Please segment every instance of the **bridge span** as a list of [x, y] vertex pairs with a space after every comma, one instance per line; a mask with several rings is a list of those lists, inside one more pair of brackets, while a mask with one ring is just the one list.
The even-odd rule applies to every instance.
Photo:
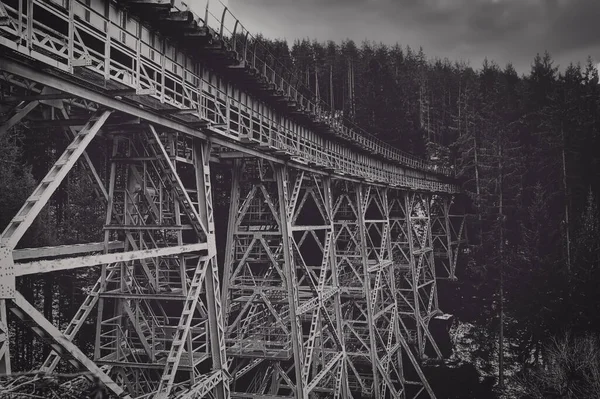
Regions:
[[[195, 15], [184, 3], [171, 0], [0, 0], [0, 136], [16, 128], [28, 134], [49, 127], [69, 137], [70, 143], [4, 230], [0, 242], [0, 374], [12, 371], [9, 316], [28, 326], [53, 350], [43, 363], [30, 366], [41, 373], [52, 373], [62, 367], [83, 370], [117, 396], [135, 398], [352, 398], [435, 398], [422, 369], [424, 362], [444, 357], [429, 324], [443, 315], [437, 297], [437, 280], [454, 278], [460, 246], [466, 241], [459, 185], [451, 171], [404, 153], [351, 125], [319, 103], [267, 54], [225, 7], [221, 15]], [[24, 249], [19, 242], [69, 173], [77, 167], [85, 171], [106, 211], [102, 242]], [[22, 276], [96, 267], [99, 277], [65, 330], [53, 324], [16, 289], [16, 280]], [[84, 323], [95, 323], [94, 351], [78, 346], [74, 340]], [[215, 220], [216, 197], [228, 199], [228, 220]], [[213, 166], [231, 178], [226, 190], [215, 186]], [[220, 225], [227, 229], [223, 243], [215, 238]], [[218, 247], [224, 248], [224, 259], [217, 261]]]

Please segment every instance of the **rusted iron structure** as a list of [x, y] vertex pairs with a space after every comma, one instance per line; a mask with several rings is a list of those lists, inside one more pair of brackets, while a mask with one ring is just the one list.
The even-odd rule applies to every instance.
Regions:
[[[43, 121], [62, 128], [71, 142], [2, 233], [0, 244], [0, 374], [11, 374], [11, 351], [7, 318], [10, 311], [53, 349], [43, 364], [31, 366], [42, 373], [53, 373], [61, 360], [85, 371], [119, 397], [197, 398], [435, 397], [420, 367], [428, 347], [439, 358], [443, 357], [428, 326], [441, 313], [437, 296], [437, 278], [454, 278], [460, 245], [464, 242], [464, 214], [453, 210], [461, 192], [450, 171], [407, 155], [361, 131], [332, 114], [271, 59], [226, 8], [217, 18], [208, 11], [201, 18], [174, 0], [0, 0], [0, 55], [1, 119], [0, 134], [29, 121]], [[106, 210], [104, 241], [43, 248], [21, 248], [18, 243], [76, 163], [84, 168]], [[14, 287], [20, 276], [91, 267], [100, 268], [100, 277], [66, 328], [61, 331]], [[222, 269], [218, 268], [210, 165], [216, 163], [231, 169], [230, 205]], [[94, 353], [87, 353], [72, 342], [86, 320], [95, 320]], [[103, 174], [91, 155], [101, 147], [108, 156]]]

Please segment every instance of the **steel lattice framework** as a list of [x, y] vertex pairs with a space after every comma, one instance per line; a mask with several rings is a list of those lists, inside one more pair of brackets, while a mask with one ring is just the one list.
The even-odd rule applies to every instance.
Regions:
[[[449, 170], [430, 165], [350, 127], [289, 82], [292, 78], [262, 59], [242, 25], [225, 9], [215, 25], [195, 15], [182, 3], [162, 0], [0, 0], [0, 136], [20, 126], [28, 132], [45, 125], [60, 129], [70, 143], [2, 233], [0, 243], [0, 374], [12, 373], [8, 312], [33, 330], [52, 350], [42, 364], [32, 366], [41, 373], [53, 373], [62, 362], [93, 377], [118, 397], [239, 398], [406, 398], [435, 397], [421, 368], [427, 350], [443, 358], [429, 325], [440, 314], [436, 283], [439, 278], [454, 279], [460, 247], [465, 241], [464, 215], [458, 187]], [[102, 242], [24, 249], [18, 243], [73, 168], [83, 168], [106, 212]], [[100, 276], [67, 326], [61, 331], [16, 289], [16, 279], [22, 276], [93, 267]], [[211, 164], [215, 163], [231, 170], [231, 186], [225, 189], [230, 202], [225, 243], [216, 241]], [[78, 347], [73, 340], [86, 322], [95, 322], [94, 352]], [[225, 247], [222, 271], [218, 268], [217, 245]], [[97, 152], [100, 146], [107, 155], [105, 164], [99, 166]]]

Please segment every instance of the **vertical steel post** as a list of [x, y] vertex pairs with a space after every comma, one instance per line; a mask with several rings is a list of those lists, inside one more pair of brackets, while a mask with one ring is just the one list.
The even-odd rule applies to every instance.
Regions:
[[415, 257], [414, 234], [412, 216], [413, 202], [414, 198], [411, 198], [411, 192], [405, 192], [405, 204], [406, 216], [407, 236], [409, 244], [410, 269], [412, 282], [411, 286], [414, 298], [414, 313], [416, 329], [418, 352], [421, 357], [424, 353], [424, 341], [422, 330], [420, 323], [421, 312], [420, 307], [420, 298], [418, 289], [419, 283], [418, 275], [419, 273], [419, 269]]
[[222, 378], [215, 390], [217, 399], [229, 399], [229, 380], [227, 370], [226, 352], [223, 319], [217, 262], [214, 222], [212, 190], [210, 170], [210, 160], [211, 142], [196, 143], [194, 147], [196, 153], [195, 160], [198, 197], [198, 211], [207, 229], [207, 238], [209, 246], [209, 254], [210, 260], [207, 266], [206, 278], [205, 276], [207, 306], [210, 332], [210, 344], [212, 360], [212, 370], [222, 372]]
[[295, 265], [293, 257], [291, 230], [291, 221], [288, 216], [289, 194], [289, 189], [288, 172], [286, 166], [277, 165], [275, 168], [275, 174], [277, 183], [279, 200], [279, 213], [281, 228], [284, 258], [284, 270], [290, 313], [290, 318], [291, 336], [294, 360], [294, 364], [296, 380], [295, 394], [297, 399], [304, 399], [305, 395], [302, 376], [302, 361], [303, 357], [302, 344], [302, 328], [296, 315], [296, 311], [298, 306], [298, 294], [297, 290]]
[[333, 285], [337, 291], [334, 296], [334, 309], [336, 320], [337, 331], [342, 343], [343, 358], [341, 364], [340, 370], [341, 392], [341, 398], [349, 398], [349, 386], [347, 366], [347, 358], [342, 320], [341, 295], [339, 277], [339, 270], [337, 263], [335, 239], [334, 216], [332, 191], [332, 182], [330, 176], [326, 176], [321, 179], [323, 179], [323, 185], [325, 205], [329, 219], [330, 227], [332, 233], [330, 253], [330, 257]]
[[[424, 195], [424, 200], [426, 212], [427, 228], [427, 233], [425, 247], [427, 251], [426, 253], [427, 259], [427, 267], [429, 267], [431, 275], [430, 279], [432, 287], [431, 286], [430, 302], [432, 302], [434, 312], [439, 312], [439, 307], [437, 291], [437, 283], [435, 271], [435, 263], [432, 240], [432, 228], [431, 205], [431, 195]], [[432, 313], [432, 309], [428, 309], [428, 313]], [[435, 348], [435, 343], [433, 343], [433, 344]]]
[[360, 244], [363, 248], [361, 252], [362, 256], [364, 286], [363, 287], [365, 293], [367, 306], [367, 319], [370, 338], [370, 360], [372, 364], [374, 398], [378, 399], [381, 397], [380, 388], [380, 378], [377, 366], [378, 362], [377, 356], [375, 328], [373, 318], [373, 308], [371, 292], [371, 283], [369, 273], [369, 265], [367, 253], [366, 227], [365, 218], [366, 206], [368, 198], [365, 198], [364, 187], [361, 183], [356, 183], [356, 200], [358, 208], [358, 226], [360, 238]]
[[235, 253], [235, 231], [237, 227], [237, 221], [239, 208], [240, 194], [240, 178], [242, 163], [242, 159], [234, 159], [232, 167], [232, 172], [229, 210], [225, 251], [224, 267], [223, 274], [222, 302], [224, 311], [224, 322], [228, 323], [230, 308], [230, 296], [229, 291], [230, 283], [230, 279], [234, 271]]
[[[6, 303], [6, 299], [0, 299], [0, 374], [10, 375], [11, 373], [10, 349], [9, 345], [10, 341], [8, 323]], [[12, 253], [8, 255], [12, 257]]]
[[453, 248], [452, 236], [451, 232], [450, 211], [450, 200], [447, 196], [443, 196], [443, 214], [445, 226], [446, 233], [447, 247], [447, 256], [449, 268], [449, 278], [454, 281], [455, 277], [455, 266]]

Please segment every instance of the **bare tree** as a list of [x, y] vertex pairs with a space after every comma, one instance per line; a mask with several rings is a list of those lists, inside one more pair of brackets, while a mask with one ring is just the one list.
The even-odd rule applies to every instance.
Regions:
[[548, 347], [546, 361], [538, 367], [524, 373], [519, 382], [527, 398], [536, 399], [561, 398], [570, 399], [587, 399], [597, 398], [600, 391], [600, 345], [596, 336], [573, 337], [570, 333], [559, 339], [554, 339]]

